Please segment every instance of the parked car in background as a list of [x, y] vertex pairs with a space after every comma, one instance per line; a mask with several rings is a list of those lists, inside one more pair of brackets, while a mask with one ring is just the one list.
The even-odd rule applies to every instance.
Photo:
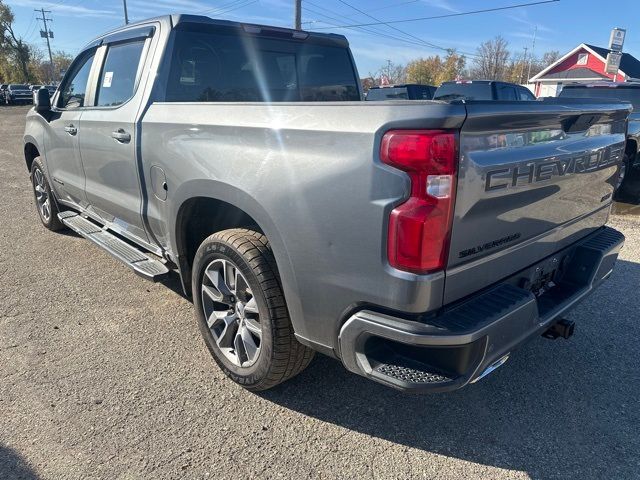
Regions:
[[588, 98], [617, 99], [631, 103], [634, 109], [629, 118], [624, 160], [621, 169], [617, 184], [616, 189], [622, 192], [627, 174], [630, 168], [640, 168], [640, 83], [622, 83], [598, 82], [598, 83], [575, 85], [568, 85], [563, 88], [559, 95], [562, 98]]
[[417, 84], [399, 84], [397, 85], [379, 86], [373, 87], [369, 90], [365, 98], [368, 101], [395, 100], [407, 99], [412, 100], [429, 100], [433, 98], [433, 95], [436, 90], [436, 86]]
[[461, 81], [443, 82], [436, 91], [433, 97], [434, 100], [447, 100], [447, 101], [460, 99], [469, 100], [494, 100], [517, 101], [532, 101], [537, 99], [530, 90], [520, 85], [506, 82], [482, 80], [465, 80]]
[[31, 90], [28, 85], [20, 84], [9, 84], [5, 93], [5, 104], [25, 104], [33, 102], [33, 94]]
[[5, 102], [5, 91], [8, 86], [8, 84], [0, 84], [0, 103], [4, 104]]
[[[563, 318], [567, 311], [609, 277], [625, 237], [607, 223], [631, 105], [608, 101], [549, 99], [537, 102], [503, 102], [361, 101], [361, 85], [345, 36], [218, 20], [192, 15], [171, 15], [127, 25], [102, 36], [81, 49], [52, 100], [42, 88], [26, 118], [24, 153], [40, 221], [49, 230], [73, 229], [149, 280], [159, 280], [175, 270], [180, 276], [185, 294], [193, 297], [199, 326], [210, 353], [227, 376], [251, 391], [271, 388], [304, 370], [316, 350], [341, 360], [347, 369], [375, 381], [406, 391], [433, 392], [457, 389], [497, 369], [521, 343], [539, 335], [570, 337], [574, 323]], [[534, 137], [537, 132], [558, 131], [552, 142]], [[511, 134], [521, 140], [503, 146], [498, 139]]]

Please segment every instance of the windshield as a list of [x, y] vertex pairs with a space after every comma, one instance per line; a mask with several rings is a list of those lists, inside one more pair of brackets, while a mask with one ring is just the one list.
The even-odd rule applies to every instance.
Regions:
[[597, 98], [616, 99], [630, 102], [634, 106], [634, 111], [638, 111], [640, 108], [640, 88], [631, 88], [619, 87], [615, 88], [609, 87], [581, 87], [577, 88], [569, 87], [565, 87], [560, 93], [559, 97], [572, 98]]
[[453, 83], [441, 85], [436, 91], [434, 95], [434, 100], [454, 100], [458, 99], [473, 100], [492, 100], [493, 98], [491, 84], [487, 83]]
[[257, 101], [262, 102], [330, 101], [358, 101], [360, 97], [355, 71], [347, 47], [313, 43], [309, 41], [295, 41], [270, 37], [178, 30], [176, 35], [166, 96], [166, 101], [204, 102], [208, 101], [229, 102]]
[[409, 99], [407, 87], [392, 87], [386, 88], [378, 88], [370, 89], [366, 97], [367, 101], [391, 100], [398, 99]]
[[29, 87], [25, 85], [15, 84], [13, 84], [9, 86], [10, 89], [15, 90], [29, 90]]

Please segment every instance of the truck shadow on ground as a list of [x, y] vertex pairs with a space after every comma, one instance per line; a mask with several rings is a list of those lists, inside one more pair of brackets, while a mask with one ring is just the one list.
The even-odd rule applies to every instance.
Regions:
[[12, 449], [4, 446], [0, 444], [0, 478], [4, 480], [37, 480], [40, 478], [31, 468], [20, 455]]
[[480, 382], [453, 393], [415, 396], [400, 393], [347, 372], [339, 362], [320, 356], [307, 371], [278, 388], [260, 395], [267, 400], [304, 414], [363, 434], [410, 447], [490, 466], [525, 472], [533, 479], [560, 478], [638, 478], [637, 453], [640, 449], [640, 415], [635, 403], [640, 395], [640, 381], [636, 370], [638, 354], [637, 339], [640, 334], [637, 318], [638, 302], [635, 293], [622, 300], [619, 292], [640, 283], [640, 264], [619, 260], [614, 276], [569, 316], [577, 322], [576, 335], [570, 340], [535, 340], [521, 348], [506, 365]]

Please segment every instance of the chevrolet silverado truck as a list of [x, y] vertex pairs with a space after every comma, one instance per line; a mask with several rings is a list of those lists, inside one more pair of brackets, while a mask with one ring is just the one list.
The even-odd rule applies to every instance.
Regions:
[[624, 157], [615, 192], [624, 193], [624, 182], [630, 169], [640, 167], [640, 83], [632, 83], [598, 82], [600, 83], [586, 84], [568, 85], [563, 88], [559, 95], [560, 98], [592, 98], [615, 99], [623, 100], [631, 103], [634, 109], [628, 120], [627, 141], [626, 141]]
[[[432, 392], [459, 388], [498, 368], [521, 343], [538, 335], [569, 337], [574, 327], [563, 315], [611, 274], [624, 236], [606, 225], [623, 154], [630, 104], [611, 100], [479, 101], [363, 101], [357, 71], [344, 36], [216, 20], [201, 16], [171, 15], [125, 26], [97, 38], [80, 51], [52, 99], [45, 87], [36, 93], [36, 106], [27, 114], [24, 151], [40, 220], [50, 231], [67, 227], [96, 244], [148, 280], [160, 280], [177, 272], [186, 295], [192, 297], [200, 330], [213, 357], [227, 376], [252, 391], [268, 389], [303, 371], [317, 351], [341, 360], [349, 371], [403, 391]], [[495, 142], [500, 135], [519, 139], [504, 147]]]

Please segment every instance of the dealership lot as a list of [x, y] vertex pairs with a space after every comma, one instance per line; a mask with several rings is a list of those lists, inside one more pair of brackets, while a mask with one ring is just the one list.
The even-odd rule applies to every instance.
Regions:
[[244, 390], [222, 376], [200, 338], [190, 302], [181, 296], [177, 278], [162, 284], [150, 284], [83, 239], [71, 233], [55, 234], [44, 229], [38, 220], [21, 150], [26, 107], [0, 108], [0, 216], [3, 220], [0, 239], [0, 478], [271, 478], [275, 477], [372, 478], [636, 478], [640, 469], [640, 429], [638, 360], [640, 263], [640, 216], [634, 194], [618, 205], [610, 223], [628, 237], [613, 277], [569, 315], [578, 325], [571, 341], [538, 339], [518, 351], [506, 365], [481, 382], [454, 393], [419, 397], [400, 394], [347, 372], [338, 362], [319, 356], [306, 372], [275, 390], [257, 395]]

